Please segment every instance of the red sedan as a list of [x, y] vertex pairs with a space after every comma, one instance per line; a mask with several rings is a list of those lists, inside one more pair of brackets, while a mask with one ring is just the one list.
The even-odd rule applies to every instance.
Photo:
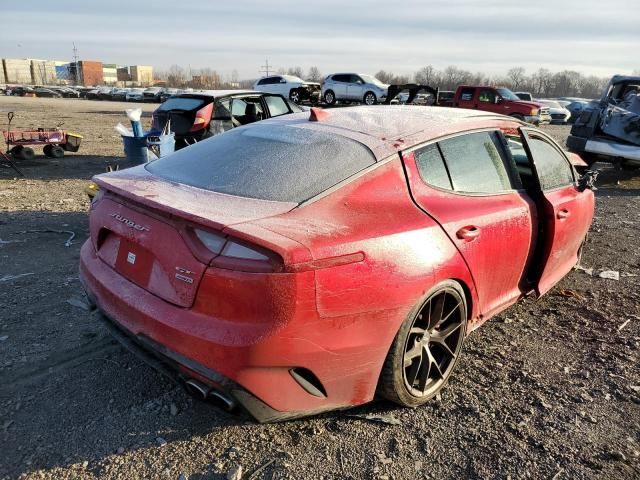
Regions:
[[379, 106], [347, 108], [290, 115], [238, 128], [143, 166], [95, 177], [101, 189], [90, 214], [91, 236], [81, 250], [80, 276], [88, 295], [113, 331], [124, 343], [143, 352], [157, 368], [183, 381], [192, 393], [222, 402], [229, 409], [240, 405], [260, 421], [280, 420], [370, 402], [377, 393], [404, 406], [420, 406], [442, 389], [459, 359], [465, 337], [479, 325], [530, 293], [542, 295], [575, 266], [595, 209], [588, 175], [579, 179], [570, 157], [546, 134], [514, 119], [470, 110], [422, 107]]

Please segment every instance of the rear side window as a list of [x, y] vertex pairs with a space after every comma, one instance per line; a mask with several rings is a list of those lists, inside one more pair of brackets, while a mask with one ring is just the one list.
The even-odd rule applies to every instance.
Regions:
[[284, 125], [258, 123], [245, 128], [234, 129], [222, 135], [218, 135], [147, 164], [146, 169], [153, 174], [168, 180], [217, 192], [252, 198], [300, 203], [322, 192], [375, 163], [375, 158], [367, 147], [351, 139], [315, 130]]
[[289, 109], [286, 103], [282, 97], [274, 96], [264, 96], [265, 100], [268, 106], [271, 117], [274, 117], [290, 113], [289, 112]]
[[418, 170], [424, 182], [433, 186], [449, 190], [452, 190], [451, 182], [446, 168], [438, 147], [435, 143], [415, 152], [415, 159]]
[[539, 138], [529, 137], [528, 144], [532, 154], [542, 190], [547, 190], [569, 185], [573, 183], [574, 179], [571, 167], [566, 159], [556, 148], [546, 141]]
[[190, 111], [198, 108], [206, 103], [203, 99], [184, 97], [169, 97], [158, 109], [162, 111], [177, 110]]
[[340, 82], [347, 82], [347, 84], [350, 80], [350, 75], [340, 74], [336, 75], [335, 74], [332, 78], [333, 81]]
[[462, 135], [439, 142], [451, 179], [455, 191], [470, 193], [494, 193], [511, 190], [512, 186], [501, 152], [501, 147], [497, 132], [480, 132]]
[[463, 88], [461, 91], [460, 100], [463, 101], [472, 101], [475, 93], [475, 89], [473, 88]]

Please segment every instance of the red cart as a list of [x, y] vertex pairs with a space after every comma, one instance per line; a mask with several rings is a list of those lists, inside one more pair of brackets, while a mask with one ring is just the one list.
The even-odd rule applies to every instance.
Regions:
[[15, 158], [29, 160], [35, 158], [35, 153], [31, 146], [43, 146], [43, 152], [47, 157], [54, 158], [63, 158], [65, 151], [77, 152], [81, 144], [82, 136], [61, 130], [60, 128], [39, 128], [35, 130], [11, 130], [11, 122], [13, 118], [13, 112], [9, 112], [8, 115], [9, 122], [7, 130], [3, 131], [8, 153]]

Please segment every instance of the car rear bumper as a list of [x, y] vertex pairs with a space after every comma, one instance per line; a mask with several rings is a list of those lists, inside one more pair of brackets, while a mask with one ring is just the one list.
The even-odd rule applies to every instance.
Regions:
[[[331, 332], [337, 323], [336, 319], [324, 323], [312, 319], [309, 325], [293, 325], [277, 326], [224, 320], [173, 305], [130, 282], [113, 270], [98, 257], [90, 239], [81, 247], [80, 278], [87, 295], [106, 319], [136, 345], [141, 345], [153, 357], [162, 359], [179, 378], [193, 378], [223, 392], [246, 409], [260, 421], [276, 421], [364, 403], [371, 400], [375, 392], [378, 376], [388, 345], [375, 348], [364, 346], [340, 335], [350, 332]], [[321, 385], [323, 395], [313, 394], [291, 373], [299, 368], [311, 370]], [[328, 329], [319, 335], [317, 329]]]

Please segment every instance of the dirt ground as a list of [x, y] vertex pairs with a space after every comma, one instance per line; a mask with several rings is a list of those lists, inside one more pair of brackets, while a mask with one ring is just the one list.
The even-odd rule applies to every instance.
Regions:
[[[412, 411], [379, 400], [358, 408], [280, 424], [258, 425], [245, 416], [230, 415], [193, 399], [112, 341], [103, 326], [86, 310], [77, 274], [80, 245], [86, 240], [88, 203], [83, 192], [89, 178], [119, 160], [123, 148], [113, 125], [126, 122], [125, 104], [98, 101], [0, 97], [0, 126], [7, 111], [15, 110], [14, 127], [50, 126], [64, 120], [64, 127], [85, 136], [80, 151], [56, 161], [42, 157], [21, 166], [27, 178], [15, 179], [11, 170], [0, 168], [0, 478], [225, 479], [241, 466], [243, 479], [560, 479], [640, 479], [640, 289], [640, 177], [605, 166], [597, 193], [597, 214], [581, 264], [594, 272], [575, 270], [540, 301], [526, 300], [486, 324], [468, 338], [459, 368], [439, 399]], [[569, 127], [543, 127], [563, 143]], [[369, 413], [397, 420], [399, 424], [379, 423], [362, 418]], [[598, 276], [602, 270], [618, 271], [619, 281]], [[156, 105], [143, 105], [146, 113]]]

